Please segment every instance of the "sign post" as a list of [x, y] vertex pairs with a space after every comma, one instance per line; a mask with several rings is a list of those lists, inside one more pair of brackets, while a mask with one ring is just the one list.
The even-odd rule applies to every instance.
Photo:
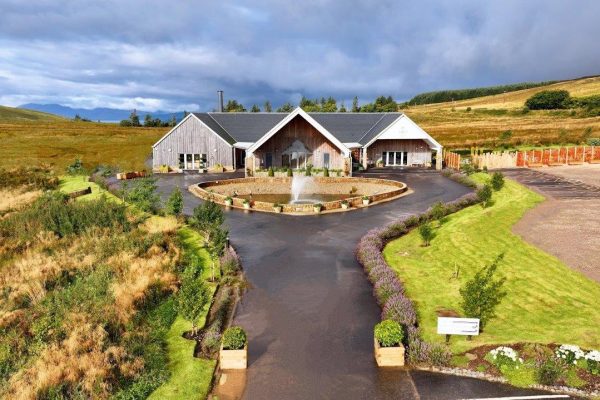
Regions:
[[475, 318], [460, 318], [442, 317], [438, 317], [437, 333], [440, 334], [446, 335], [446, 343], [449, 343], [451, 335], [460, 335], [467, 336], [469, 341], [474, 336], [479, 335], [480, 320]]

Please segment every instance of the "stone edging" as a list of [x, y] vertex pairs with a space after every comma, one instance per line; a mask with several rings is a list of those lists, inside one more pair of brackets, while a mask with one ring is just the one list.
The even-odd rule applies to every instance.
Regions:
[[[428, 367], [421, 367], [417, 366], [415, 369], [423, 371], [427, 371], [449, 375], [472, 378], [493, 382], [509, 384], [508, 380], [505, 378], [463, 368], [439, 367], [434, 366]], [[565, 386], [550, 386], [538, 384], [529, 385], [528, 388], [547, 391], [559, 394], [565, 394], [592, 398], [600, 396], [600, 391], [593, 391], [589, 392], [582, 390]]]
[[[314, 178], [318, 181], [325, 181], [333, 183], [340, 182], [354, 182], [358, 183], [363, 182], [386, 185], [396, 187], [397, 189], [368, 196], [370, 201], [369, 206], [397, 198], [409, 193], [409, 189], [405, 183], [386, 179], [354, 177], [331, 177], [327, 178], [319, 177]], [[209, 181], [198, 184], [191, 185], [188, 189], [191, 193], [205, 200], [212, 200], [221, 205], [225, 205], [225, 198], [229, 196], [210, 192], [206, 188], [227, 184], [255, 182], [272, 182], [287, 183], [292, 179], [287, 177], [272, 177], [266, 178], [248, 177], [214, 181]], [[362, 202], [362, 196], [357, 196], [346, 199], [350, 205], [349, 209], [344, 210], [341, 205], [343, 200], [339, 200], [322, 203], [322, 213], [330, 212], [349, 211], [360, 208], [365, 207]], [[314, 215], [313, 204], [302, 204], [300, 205], [282, 204], [282, 213], [293, 215]], [[270, 212], [274, 213], [273, 207], [274, 203], [254, 201], [250, 209], [255, 211]], [[244, 209], [243, 199], [239, 198], [233, 198], [232, 208]]]

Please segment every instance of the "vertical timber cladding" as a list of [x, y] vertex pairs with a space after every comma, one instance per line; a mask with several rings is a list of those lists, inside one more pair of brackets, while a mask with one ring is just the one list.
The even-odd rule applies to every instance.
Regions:
[[418, 164], [431, 165], [432, 159], [432, 151], [427, 142], [420, 139], [379, 139], [367, 148], [367, 156], [369, 165], [375, 165], [382, 157], [383, 152], [389, 152], [393, 151], [400, 152], [408, 152], [407, 163], [409, 165]]
[[297, 140], [303, 143], [306, 148], [312, 153], [307, 160], [307, 165], [310, 164], [317, 168], [323, 168], [324, 156], [325, 152], [329, 154], [329, 169], [344, 169], [344, 155], [338, 148], [301, 116], [296, 116], [276, 133], [259, 148], [254, 152], [257, 167], [265, 168], [266, 154], [271, 152], [273, 167], [282, 167], [282, 156], [284, 151]]
[[193, 115], [178, 126], [153, 149], [153, 168], [157, 168], [163, 165], [167, 165], [175, 169], [179, 169], [179, 154], [206, 154], [209, 169], [219, 163], [228, 169], [233, 168], [233, 148], [219, 136], [196, 118]]

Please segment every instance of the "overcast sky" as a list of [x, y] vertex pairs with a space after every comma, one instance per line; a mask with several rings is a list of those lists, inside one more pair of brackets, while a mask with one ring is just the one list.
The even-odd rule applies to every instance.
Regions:
[[403, 101], [422, 91], [530, 81], [570, 78], [600, 73], [600, 0], [396, 1], [320, 1], [300, 0], [239, 2], [235, 1], [149, 0], [0, 0], [0, 104], [16, 106], [28, 102], [53, 103], [86, 108], [98, 107], [133, 108], [154, 111], [196, 110], [209, 111], [215, 107], [217, 89], [224, 89], [226, 98], [236, 98], [248, 107], [269, 100], [276, 106], [286, 101], [297, 102], [302, 94], [310, 97], [333, 96], [349, 103], [354, 95], [366, 103], [382, 93]]

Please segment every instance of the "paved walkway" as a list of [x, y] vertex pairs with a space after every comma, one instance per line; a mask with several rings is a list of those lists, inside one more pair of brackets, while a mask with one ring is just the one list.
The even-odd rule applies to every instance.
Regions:
[[[380, 319], [380, 310], [372, 295], [372, 288], [355, 259], [353, 252], [360, 237], [369, 229], [388, 223], [403, 215], [423, 211], [436, 201], [451, 201], [469, 190], [432, 171], [406, 172], [380, 172], [375, 176], [404, 181], [413, 189], [414, 193], [398, 200], [351, 212], [299, 217], [235, 210], [227, 211], [227, 223], [231, 228], [231, 239], [241, 256], [250, 287], [237, 310], [234, 323], [244, 326], [249, 336], [249, 369], [239, 381], [246, 382], [242, 397], [252, 399], [452, 399], [530, 394], [534, 392], [477, 380], [419, 372], [377, 368], [373, 358], [373, 327]], [[160, 178], [159, 185], [165, 193], [177, 185], [185, 186], [211, 177], [194, 175]], [[190, 211], [200, 201], [186, 193], [186, 212]]]

